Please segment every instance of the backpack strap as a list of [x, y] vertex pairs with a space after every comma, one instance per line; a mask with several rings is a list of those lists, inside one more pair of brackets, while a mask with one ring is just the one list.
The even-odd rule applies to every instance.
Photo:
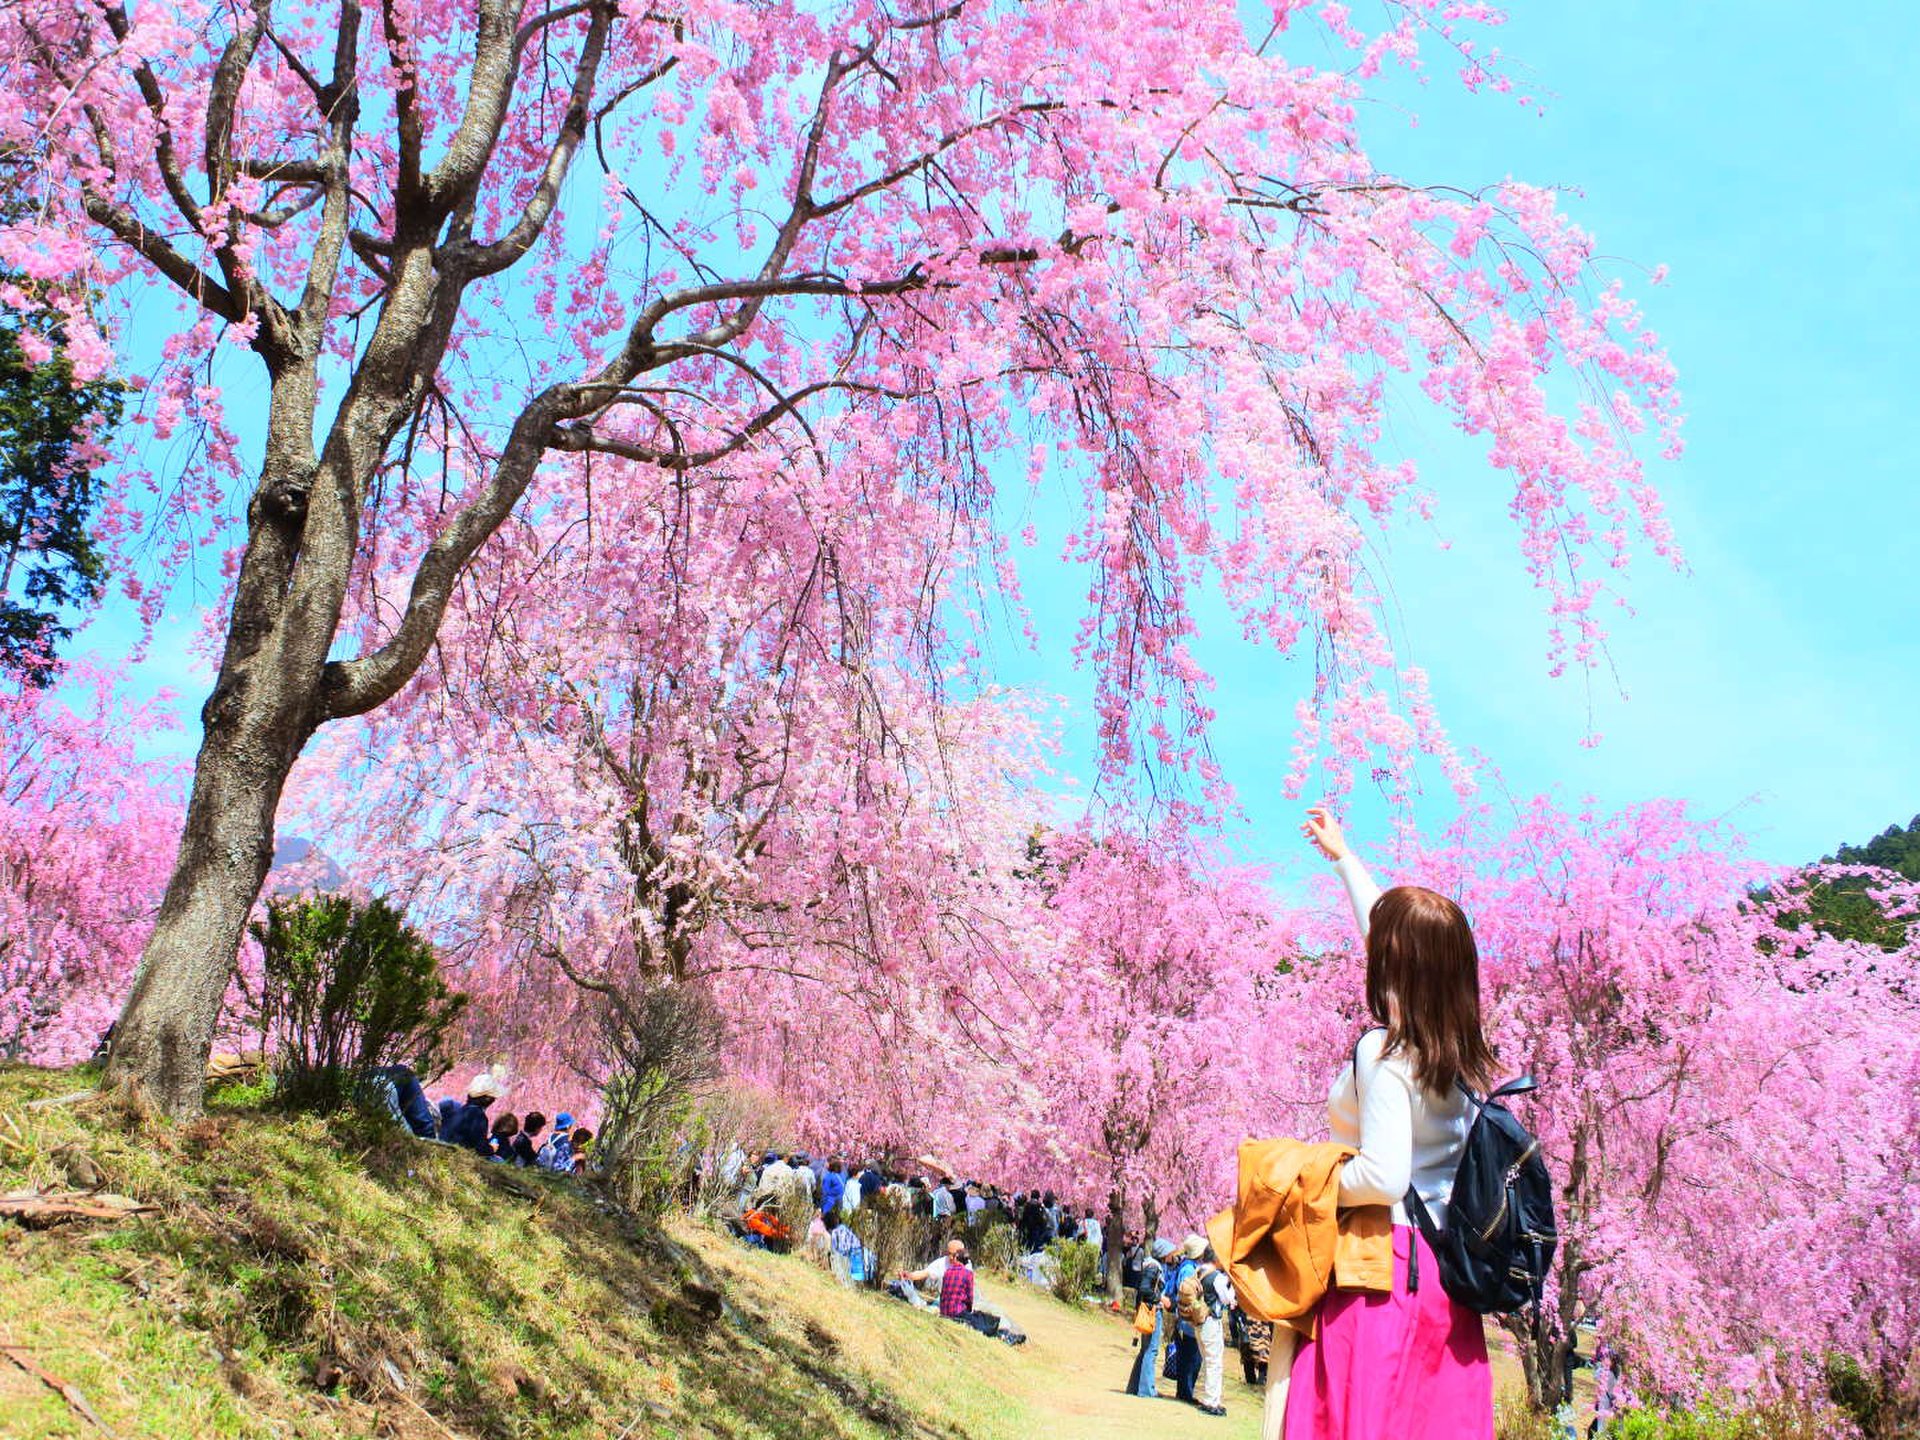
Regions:
[[1354, 1073], [1356, 1098], [1359, 1090], [1359, 1071], [1358, 1067], [1360, 1046], [1366, 1037], [1377, 1030], [1384, 1031], [1386, 1027], [1382, 1026], [1372, 1026], [1362, 1031], [1355, 1041], [1351, 1053], [1350, 1062]]
[[1539, 1084], [1530, 1073], [1509, 1080], [1483, 1097], [1465, 1082], [1463, 1077], [1456, 1077], [1457, 1088], [1473, 1103], [1476, 1109], [1483, 1108], [1485, 1104], [1537, 1090]]
[[[1418, 1238], [1424, 1238], [1437, 1257], [1441, 1247], [1440, 1233], [1418, 1190], [1410, 1185], [1403, 1200], [1406, 1210], [1416, 1229]], [[1416, 1237], [1409, 1237], [1408, 1290], [1410, 1294], [1417, 1292], [1419, 1286], [1418, 1245]]]

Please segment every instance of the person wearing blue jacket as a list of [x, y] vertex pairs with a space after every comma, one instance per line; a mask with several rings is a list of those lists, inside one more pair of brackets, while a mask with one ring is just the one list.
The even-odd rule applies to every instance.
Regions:
[[832, 1157], [827, 1161], [825, 1169], [820, 1178], [820, 1207], [823, 1215], [837, 1211], [844, 1197], [847, 1185], [847, 1178], [843, 1172], [842, 1163], [838, 1157]]
[[[1201, 1370], [1201, 1351], [1198, 1333], [1194, 1325], [1185, 1319], [1178, 1319], [1175, 1331], [1173, 1371], [1177, 1398], [1188, 1403], [1196, 1403], [1196, 1386]], [[1168, 1295], [1177, 1296], [1184, 1281], [1195, 1276], [1207, 1243], [1201, 1236], [1189, 1234], [1182, 1248], [1179, 1261], [1169, 1279]]]

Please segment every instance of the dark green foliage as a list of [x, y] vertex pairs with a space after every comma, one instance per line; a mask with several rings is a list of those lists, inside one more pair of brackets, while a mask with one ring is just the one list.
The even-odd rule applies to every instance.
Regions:
[[34, 365], [20, 349], [20, 330], [0, 327], [0, 667], [41, 684], [49, 682], [55, 650], [72, 632], [59, 618], [61, 610], [96, 599], [106, 576], [105, 563], [88, 529], [98, 496], [98, 481], [84, 463], [83, 441], [112, 429], [121, 417], [123, 390], [117, 383], [97, 381], [75, 386], [69, 365], [59, 357]]
[[1876, 1436], [1887, 1432], [1885, 1422], [1893, 1413], [1882, 1380], [1865, 1369], [1850, 1355], [1830, 1355], [1827, 1360], [1826, 1377], [1828, 1397], [1854, 1420], [1863, 1435]]
[[1865, 846], [1843, 845], [1832, 858], [1836, 863], [1869, 865], [1898, 872], [1908, 880], [1920, 881], [1920, 815], [1916, 815], [1905, 828], [1892, 826]]
[[[1811, 886], [1806, 897], [1806, 916], [1817, 929], [1841, 939], [1864, 941], [1892, 951], [1905, 945], [1909, 923], [1888, 916], [1869, 892], [1872, 884], [1866, 876], [1839, 876]], [[1894, 872], [1908, 880], [1920, 881], [1920, 814], [1904, 828], [1892, 826], [1864, 846], [1844, 845], [1823, 864], [1867, 866]]]
[[446, 1032], [465, 1008], [468, 997], [452, 991], [440, 975], [434, 949], [383, 899], [361, 907], [345, 896], [310, 896], [270, 901], [266, 923], [250, 927], [264, 952], [260, 1025], [274, 1060], [277, 1102], [289, 1108], [327, 1111], [338, 1108], [352, 1093], [356, 1077], [370, 1068], [400, 1062], [432, 1075]]

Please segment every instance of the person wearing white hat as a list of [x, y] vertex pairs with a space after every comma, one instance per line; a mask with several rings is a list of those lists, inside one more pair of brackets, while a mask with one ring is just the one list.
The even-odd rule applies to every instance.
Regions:
[[466, 1102], [454, 1114], [450, 1123], [443, 1127], [440, 1137], [443, 1141], [464, 1147], [484, 1156], [490, 1155], [489, 1136], [491, 1130], [486, 1108], [502, 1093], [500, 1083], [490, 1070], [483, 1070], [466, 1086]]

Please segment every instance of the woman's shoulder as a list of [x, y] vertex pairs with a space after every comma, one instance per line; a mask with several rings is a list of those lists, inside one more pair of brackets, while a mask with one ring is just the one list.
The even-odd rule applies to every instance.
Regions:
[[1355, 1043], [1353, 1054], [1356, 1069], [1371, 1072], [1396, 1057], [1384, 1057], [1389, 1032], [1385, 1026], [1375, 1026], [1366, 1030]]
[[1376, 1077], [1390, 1076], [1405, 1083], [1411, 1090], [1418, 1091], [1411, 1059], [1404, 1045], [1387, 1054], [1388, 1032], [1385, 1026], [1367, 1030], [1355, 1044], [1356, 1080], [1373, 1081]]

